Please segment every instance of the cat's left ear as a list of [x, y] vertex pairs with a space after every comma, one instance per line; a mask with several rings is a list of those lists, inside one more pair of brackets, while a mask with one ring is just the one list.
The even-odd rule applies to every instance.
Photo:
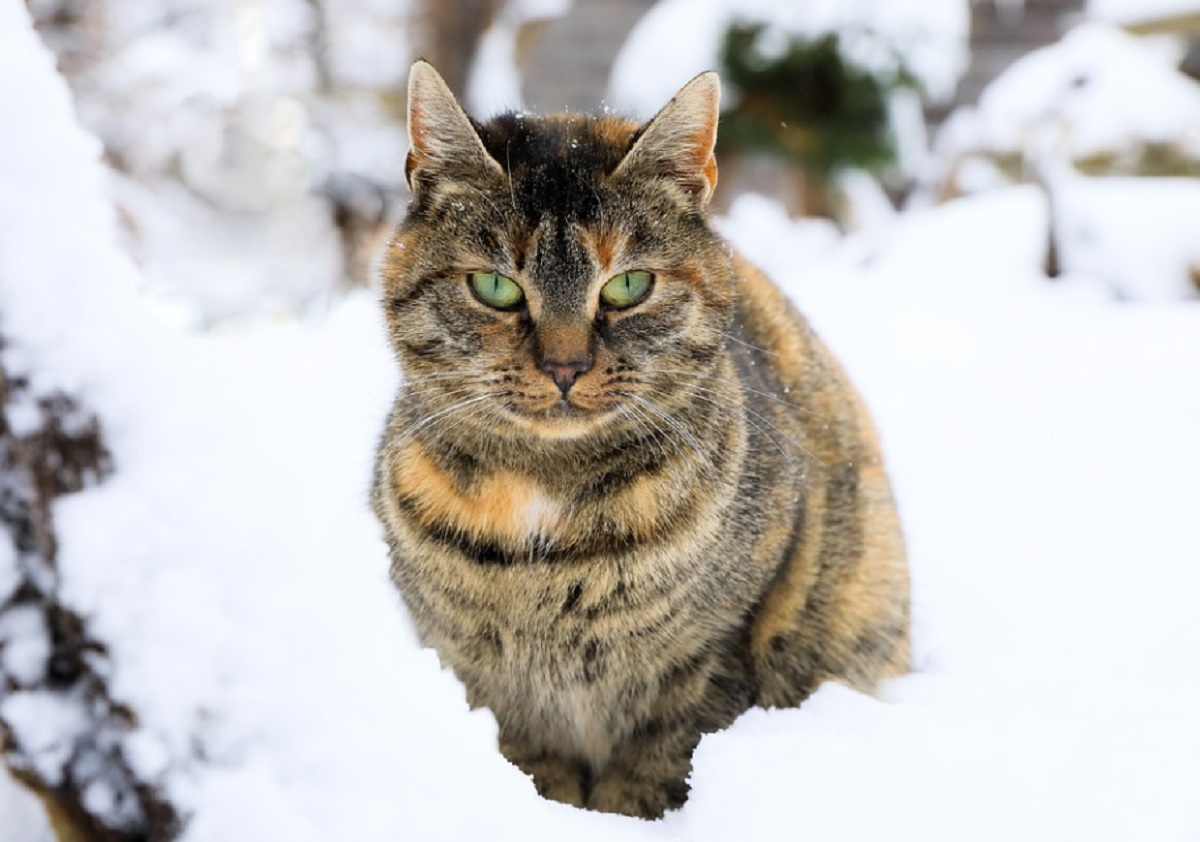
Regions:
[[406, 163], [406, 178], [412, 191], [417, 192], [420, 183], [448, 177], [466, 178], [485, 171], [503, 175], [502, 167], [487, 152], [474, 126], [443, 79], [429, 63], [419, 60], [411, 67], [408, 90], [408, 125], [410, 149]]
[[699, 198], [701, 204], [707, 203], [717, 183], [717, 167], [714, 152], [720, 108], [720, 80], [714, 71], [706, 71], [688, 82], [676, 95], [650, 122], [615, 171], [614, 175], [624, 172], [640, 172], [648, 175], [665, 174], [673, 177]]

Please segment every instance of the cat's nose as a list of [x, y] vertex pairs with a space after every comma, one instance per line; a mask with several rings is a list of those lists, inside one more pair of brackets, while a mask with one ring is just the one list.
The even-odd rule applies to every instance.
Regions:
[[591, 361], [578, 359], [565, 362], [547, 359], [541, 362], [539, 368], [553, 379], [565, 399], [579, 375], [591, 369]]

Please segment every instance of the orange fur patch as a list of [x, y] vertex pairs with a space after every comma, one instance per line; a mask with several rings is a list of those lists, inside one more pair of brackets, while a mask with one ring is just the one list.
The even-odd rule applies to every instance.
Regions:
[[519, 543], [536, 534], [546, 535], [555, 528], [561, 515], [561, 505], [547, 496], [543, 489], [526, 477], [507, 472], [492, 474], [470, 489], [461, 489], [433, 461], [418, 442], [411, 442], [398, 460], [393, 474], [396, 494], [413, 499], [423, 522], [429, 524], [439, 521], [449, 522], [469, 534], [503, 539], [510, 543]]
[[783, 562], [785, 566], [782, 578], [767, 594], [751, 628], [751, 649], [761, 657], [769, 650], [773, 638], [793, 631], [803, 623], [805, 604], [819, 572], [818, 558], [821, 548], [821, 524], [825, 510], [824, 494], [816, 490], [807, 499], [806, 524], [803, 539], [795, 555]]
[[611, 270], [616, 250], [615, 238], [610, 235], [602, 234], [588, 238], [602, 272], [606, 274]]
[[645, 540], [652, 536], [657, 526], [660, 509], [659, 502], [666, 492], [664, 480], [648, 476], [639, 478], [625, 491], [619, 496], [619, 502], [622, 521], [639, 539]]

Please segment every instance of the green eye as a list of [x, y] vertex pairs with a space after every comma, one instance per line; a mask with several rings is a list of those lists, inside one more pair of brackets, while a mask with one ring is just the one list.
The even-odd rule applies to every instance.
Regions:
[[616, 309], [622, 309], [630, 307], [645, 299], [653, 286], [654, 278], [652, 273], [645, 271], [633, 271], [619, 274], [610, 279], [600, 290], [600, 300], [606, 306]]
[[524, 299], [524, 292], [513, 280], [505, 276], [493, 273], [471, 273], [468, 277], [469, 284], [478, 299], [484, 303], [496, 309], [507, 310], [514, 309], [520, 305]]

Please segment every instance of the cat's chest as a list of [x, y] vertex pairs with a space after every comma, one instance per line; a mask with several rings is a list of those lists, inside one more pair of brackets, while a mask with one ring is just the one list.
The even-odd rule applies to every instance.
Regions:
[[[393, 465], [392, 488], [384, 509], [397, 526], [394, 575], [408, 598], [421, 636], [466, 683], [473, 703], [491, 707], [501, 722], [517, 722], [560, 743], [576, 745], [581, 754], [600, 764], [612, 740], [629, 730], [655, 695], [659, 676], [694, 656], [699, 642], [693, 631], [737, 622], [742, 605], [732, 587], [713, 593], [714, 561], [730, 554], [716, 551], [721, 533], [717, 499], [697, 486], [675, 482], [669, 469], [602, 484], [589, 494], [570, 494], [570, 482], [554, 485], [514, 471], [479, 472], [465, 481], [420, 447], [412, 444]], [[722, 601], [737, 602], [723, 617], [713, 611]]]
[[440, 545], [451, 554], [446, 573], [455, 576], [459, 560], [486, 565], [571, 562], [624, 553], [653, 542], [668, 543], [680, 540], [691, 529], [686, 522], [711, 508], [712, 499], [695, 485], [678, 482], [672, 465], [663, 465], [659, 471], [627, 474], [619, 480], [590, 478], [569, 465], [553, 476], [533, 476], [512, 467], [456, 472], [441, 455], [414, 441], [401, 450], [393, 464], [391, 492], [388, 503], [398, 536], [411, 536], [417, 553], [427, 554], [431, 545]]
[[463, 658], [461, 674], [472, 691], [473, 701], [493, 709], [501, 723], [519, 723], [521, 729], [543, 735], [553, 745], [572, 745], [597, 768], [603, 765], [613, 745], [647, 714], [659, 687], [658, 678], [692, 653], [683, 651], [684, 630], [694, 619], [691, 606], [674, 604], [669, 596], [639, 602], [623, 599], [620, 587], [601, 582], [559, 582], [556, 588], [547, 588], [544, 579], [526, 575], [533, 571], [511, 571], [512, 593], [526, 593], [524, 609], [489, 618], [496, 632], [494, 647], [481, 660], [462, 650], [462, 638], [448, 645]]

